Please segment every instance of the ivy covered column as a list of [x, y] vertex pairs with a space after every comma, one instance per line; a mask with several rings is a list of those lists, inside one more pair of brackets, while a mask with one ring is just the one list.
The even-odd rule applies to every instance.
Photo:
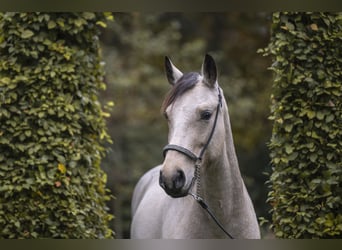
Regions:
[[0, 17], [0, 238], [105, 238], [113, 236], [107, 224], [112, 217], [107, 211], [106, 203], [110, 196], [105, 188], [106, 176], [100, 168], [100, 162], [105, 152], [104, 143], [110, 140], [106, 130], [103, 111], [98, 99], [98, 92], [105, 87], [103, 80], [104, 74], [99, 53], [99, 43], [98, 38], [100, 26], [104, 26], [109, 15], [101, 13], [2, 13]]
[[277, 237], [286, 238], [340, 238], [342, 230], [342, 179], [342, 75], [342, 13], [274, 13], [273, 18], [271, 42], [266, 50], [266, 54], [272, 54], [274, 62], [271, 68], [275, 73], [272, 99], [271, 118], [274, 122], [272, 138], [269, 145], [271, 152], [273, 171], [270, 180], [271, 189], [268, 200], [272, 207], [273, 228]]

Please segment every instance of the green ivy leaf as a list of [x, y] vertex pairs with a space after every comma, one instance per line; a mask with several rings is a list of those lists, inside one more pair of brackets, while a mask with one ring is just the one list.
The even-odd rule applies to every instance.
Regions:
[[21, 34], [21, 38], [26, 39], [32, 37], [34, 34], [31, 30], [27, 29], [28, 30], [24, 30]]
[[310, 119], [313, 119], [315, 116], [316, 115], [314, 111], [308, 110], [307, 109], [306, 115], [307, 113], [307, 117]]
[[328, 124], [329, 123], [334, 120], [334, 115], [333, 114], [329, 114], [326, 118], [325, 120]]
[[286, 123], [285, 127], [284, 127], [286, 132], [291, 132], [293, 127], [293, 124], [291, 123], [287, 124]]
[[54, 29], [57, 25], [55, 21], [51, 20], [48, 22], [48, 29]]
[[319, 120], [323, 120], [325, 116], [323, 112], [322, 111], [318, 111], [316, 116]]
[[287, 154], [291, 154], [292, 153], [294, 149], [293, 146], [292, 146], [289, 144], [288, 143], [285, 147], [285, 151]]

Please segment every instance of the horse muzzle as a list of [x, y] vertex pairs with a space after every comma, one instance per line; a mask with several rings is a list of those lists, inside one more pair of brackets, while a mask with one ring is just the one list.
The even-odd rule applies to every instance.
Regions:
[[188, 192], [190, 187], [186, 188], [186, 178], [184, 172], [181, 170], [177, 170], [171, 175], [165, 176], [165, 175], [162, 170], [160, 171], [159, 182], [160, 186], [164, 189], [167, 194], [174, 198], [178, 198], [183, 197], [188, 195]]

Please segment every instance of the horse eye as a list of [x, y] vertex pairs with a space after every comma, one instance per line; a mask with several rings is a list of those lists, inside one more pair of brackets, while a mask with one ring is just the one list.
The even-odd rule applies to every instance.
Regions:
[[163, 114], [166, 120], [169, 120], [168, 116], [166, 112], [163, 113]]
[[203, 111], [203, 113], [202, 111], [200, 115], [201, 119], [202, 120], [209, 120], [211, 117], [212, 113], [209, 111]]

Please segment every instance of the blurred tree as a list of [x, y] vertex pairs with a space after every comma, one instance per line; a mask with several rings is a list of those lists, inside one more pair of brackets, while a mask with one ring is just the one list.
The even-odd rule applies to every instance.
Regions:
[[267, 216], [267, 211], [265, 207], [266, 191], [264, 184], [266, 177], [262, 175], [268, 165], [268, 155], [265, 143], [270, 138], [271, 125], [267, 118], [269, 110], [268, 105], [271, 75], [266, 69], [270, 63], [269, 59], [256, 55], [257, 48], [265, 47], [268, 41], [268, 29], [269, 21], [266, 14], [216, 13], [165, 13], [153, 14], [129, 13], [115, 13], [116, 22], [110, 25], [101, 38], [106, 64], [108, 89], [103, 96], [105, 100], [114, 99], [116, 105], [110, 119], [110, 135], [114, 138], [113, 153], [109, 155], [104, 165], [109, 177], [108, 182], [116, 197], [111, 206], [115, 213], [114, 227], [118, 237], [129, 237], [130, 213], [130, 206], [132, 190], [138, 179], [145, 171], [162, 162], [162, 148], [167, 142], [167, 125], [159, 111], [163, 98], [170, 87], [164, 75], [164, 55], [170, 56], [175, 64], [186, 71], [195, 70], [199, 71], [204, 55], [208, 52], [216, 58], [220, 73], [219, 82], [225, 92], [230, 110], [234, 137], [243, 174], [259, 215]]
[[102, 108], [98, 99], [99, 90], [104, 88], [103, 77], [104, 73], [99, 52], [99, 37], [100, 26], [105, 26], [106, 15], [101, 13], [16, 13], [0, 13], [0, 229], [0, 238], [105, 238], [112, 237], [112, 232], [108, 226], [110, 220], [113, 216], [107, 213], [106, 201], [110, 198], [106, 186], [106, 176], [99, 166], [105, 151], [104, 143], [110, 141], [106, 128]]
[[342, 135], [341, 126], [342, 95], [341, 72], [341, 51], [342, 13], [276, 13], [273, 15], [272, 38], [266, 52], [273, 56], [272, 69], [275, 73], [275, 78], [272, 97], [272, 120], [274, 121], [272, 138], [269, 145], [271, 152], [273, 171], [270, 179], [271, 191], [269, 195], [269, 201], [272, 206], [272, 226], [277, 237], [286, 238], [340, 238], [342, 230], [341, 199], [342, 195], [341, 180], [342, 167], [341, 162]]

